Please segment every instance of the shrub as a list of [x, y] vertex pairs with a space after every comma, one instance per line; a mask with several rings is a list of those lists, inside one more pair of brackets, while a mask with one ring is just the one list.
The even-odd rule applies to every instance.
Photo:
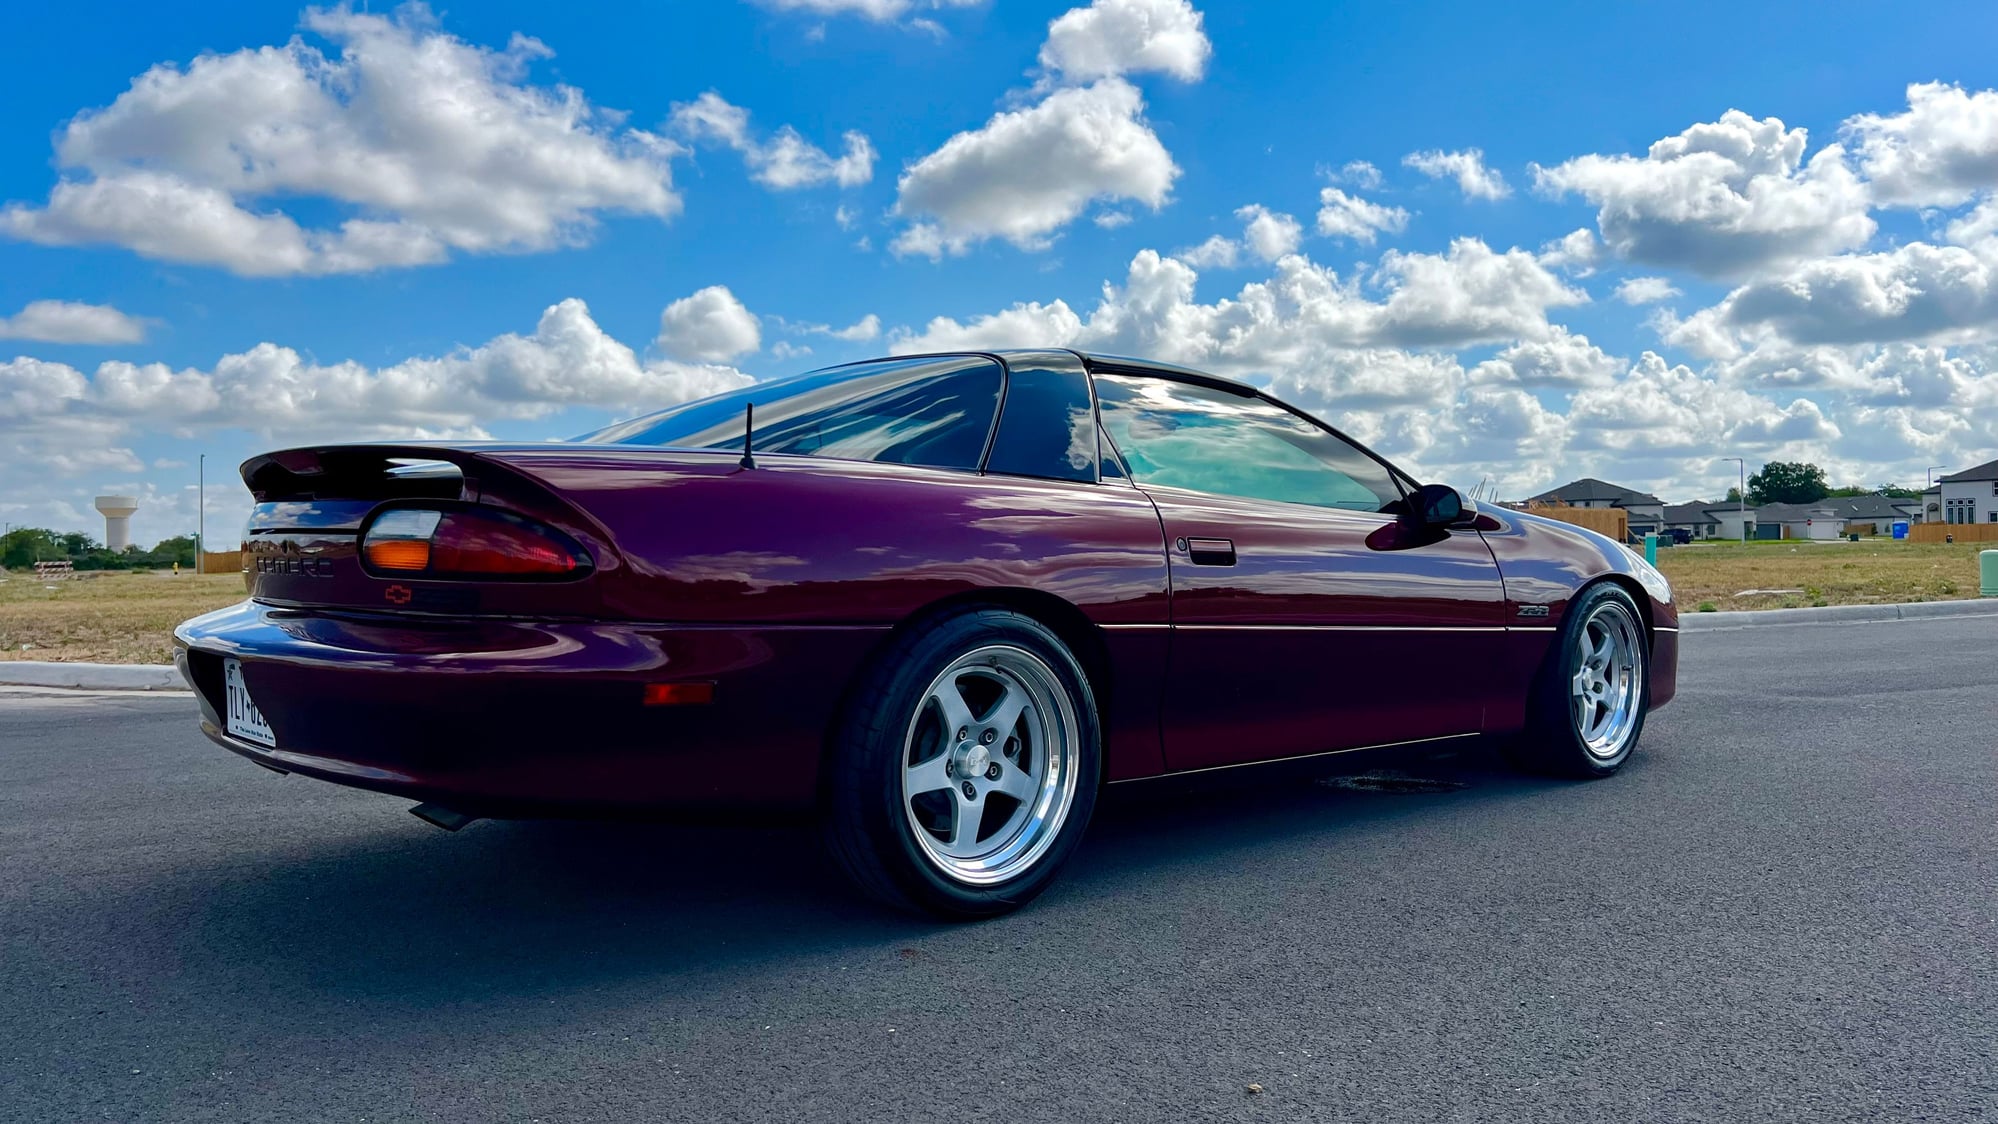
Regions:
[[1711, 601], [1702, 601], [1697, 607], [1697, 611], [1704, 613], [1717, 611], [1717, 607], [1715, 603]]

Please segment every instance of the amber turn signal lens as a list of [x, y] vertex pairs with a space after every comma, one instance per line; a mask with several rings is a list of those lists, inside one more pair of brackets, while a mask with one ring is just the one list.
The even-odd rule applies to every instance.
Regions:
[[430, 545], [428, 541], [400, 539], [369, 540], [364, 547], [365, 556], [369, 564], [376, 569], [406, 572], [422, 571], [427, 568], [430, 560]]
[[681, 682], [677, 683], [646, 683], [644, 690], [644, 706], [695, 705], [705, 705], [713, 702], [715, 685], [711, 682]]

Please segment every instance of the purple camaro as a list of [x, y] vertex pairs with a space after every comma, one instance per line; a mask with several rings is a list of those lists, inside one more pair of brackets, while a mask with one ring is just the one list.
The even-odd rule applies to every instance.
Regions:
[[1647, 714], [1675, 691], [1678, 620], [1667, 582], [1630, 551], [1588, 530], [1508, 510], [1477, 508], [1444, 485], [1422, 484], [1320, 421], [1247, 385], [1167, 365], [1062, 350], [897, 357], [822, 370], [679, 406], [564, 443], [325, 446], [268, 453], [242, 466], [256, 503], [242, 543], [249, 600], [180, 625], [176, 652], [213, 740], [265, 767], [416, 799], [422, 818], [452, 829], [474, 818], [730, 811], [817, 817], [830, 855], [861, 888], [885, 900], [962, 918], [998, 914], [1037, 895], [1077, 848], [1104, 784], [1367, 751], [1411, 752], [1490, 734], [1531, 767], [1581, 778], [1614, 773], [1635, 748]]

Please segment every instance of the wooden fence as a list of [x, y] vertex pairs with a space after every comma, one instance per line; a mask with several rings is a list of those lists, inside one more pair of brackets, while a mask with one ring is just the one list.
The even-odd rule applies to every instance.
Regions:
[[1956, 543], [1982, 542], [1998, 542], [1998, 524], [1987, 523], [1976, 524], [1923, 523], [1910, 526], [1909, 531], [1909, 541], [1928, 543], [1943, 543], [1946, 536], [1953, 536]]
[[1628, 539], [1628, 513], [1621, 508], [1585, 508], [1555, 505], [1532, 505], [1527, 509], [1530, 513], [1594, 530], [1621, 543]]
[[239, 551], [207, 552], [202, 556], [200, 570], [203, 574], [223, 574], [238, 573], [242, 570], [241, 552]]

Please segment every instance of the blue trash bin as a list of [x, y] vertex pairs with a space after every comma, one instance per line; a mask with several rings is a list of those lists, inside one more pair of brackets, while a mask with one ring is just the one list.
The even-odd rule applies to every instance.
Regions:
[[1910, 525], [1908, 521], [1902, 520], [1893, 522], [1891, 526], [1892, 539], [1903, 540], [1908, 538]]

